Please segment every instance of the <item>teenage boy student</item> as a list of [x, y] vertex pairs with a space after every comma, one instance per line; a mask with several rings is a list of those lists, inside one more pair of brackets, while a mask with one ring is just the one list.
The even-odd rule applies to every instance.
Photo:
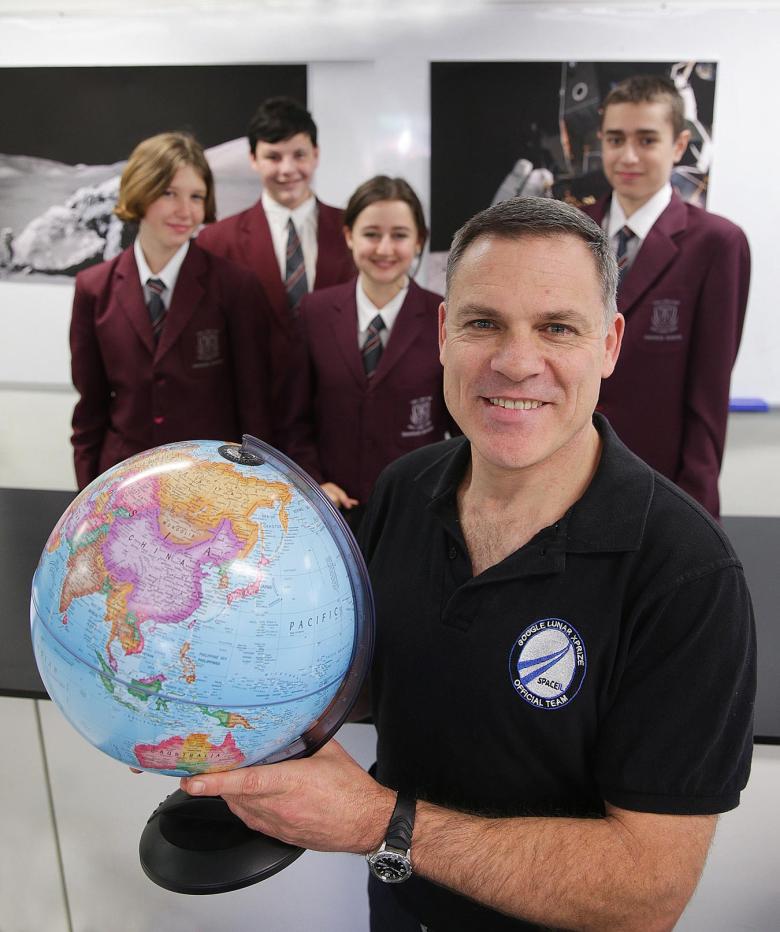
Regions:
[[682, 98], [670, 79], [656, 75], [631, 76], [612, 89], [603, 102], [601, 131], [603, 168], [613, 193], [584, 211], [604, 227], [622, 270], [617, 307], [627, 320], [620, 360], [612, 378], [603, 383], [598, 407], [627, 445], [654, 468], [666, 475], [718, 517], [719, 511], [718, 481], [726, 432], [730, 377], [740, 341], [750, 279], [750, 253], [744, 232], [730, 221], [683, 202], [669, 184], [673, 168], [689, 145]]
[[318, 164], [317, 127], [308, 111], [291, 98], [268, 98], [252, 116], [248, 132], [251, 166], [261, 179], [263, 189], [261, 199], [247, 210], [205, 227], [198, 237], [199, 245], [252, 271], [262, 283], [271, 307], [273, 323], [272, 342], [274, 397], [277, 404], [283, 403], [283, 386], [296, 340], [296, 307], [302, 296], [312, 290], [341, 283], [352, 278], [356, 272], [343, 235], [342, 210], [322, 203], [315, 197], [311, 185]]

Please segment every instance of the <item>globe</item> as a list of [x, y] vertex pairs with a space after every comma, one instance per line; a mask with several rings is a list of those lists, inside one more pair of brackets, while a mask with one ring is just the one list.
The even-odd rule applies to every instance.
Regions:
[[203, 441], [174, 443], [139, 454], [106, 471], [76, 497], [51, 533], [34, 576], [31, 606], [32, 640], [37, 663], [48, 694], [76, 730], [92, 745], [133, 768], [178, 776], [279, 761], [308, 754], [324, 743], [343, 722], [359, 691], [370, 660], [373, 635], [373, 608], [366, 571], [353, 537], [317, 485], [285, 456], [248, 435], [242, 445]]

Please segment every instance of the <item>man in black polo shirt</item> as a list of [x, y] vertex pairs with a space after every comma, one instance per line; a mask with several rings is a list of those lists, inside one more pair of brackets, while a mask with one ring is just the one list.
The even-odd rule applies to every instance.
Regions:
[[721, 529], [687, 496], [632, 455], [594, 412], [601, 379], [610, 376], [619, 352], [624, 320], [615, 310], [616, 266], [603, 232], [580, 213], [556, 201], [528, 198], [503, 202], [472, 219], [456, 236], [449, 259], [447, 297], [439, 315], [446, 402], [465, 436], [426, 448], [391, 465], [376, 487], [360, 532], [378, 607], [372, 699], [379, 740], [375, 782], [333, 742], [311, 759], [183, 781], [188, 792], [221, 793], [250, 826], [307, 847], [371, 854], [372, 929], [400, 932], [539, 928], [648, 930], [672, 928], [700, 876], [718, 813], [736, 806], [749, 771], [756, 654], [751, 609], [741, 567]]

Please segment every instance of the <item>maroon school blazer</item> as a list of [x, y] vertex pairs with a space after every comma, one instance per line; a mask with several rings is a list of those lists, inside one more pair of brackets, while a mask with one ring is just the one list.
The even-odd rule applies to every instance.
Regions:
[[[296, 325], [288, 305], [286, 292], [274, 250], [270, 228], [260, 200], [254, 206], [242, 212], [207, 226], [201, 231], [197, 241], [200, 246], [215, 254], [226, 258], [252, 272], [260, 282], [266, 294], [272, 322], [272, 356], [274, 404], [283, 407], [292, 356], [298, 339]], [[346, 281], [355, 276], [355, 268], [343, 234], [342, 210], [317, 201], [318, 213], [317, 241], [318, 251], [314, 284], [309, 283], [311, 290], [328, 287]]]
[[269, 363], [269, 323], [263, 291], [251, 274], [191, 243], [179, 274], [158, 346], [154, 346], [151, 324], [132, 247], [111, 260], [85, 270], [77, 276], [70, 331], [73, 383], [80, 395], [73, 414], [73, 445], [77, 481], [80, 489], [106, 469], [133, 454], [164, 443], [193, 439], [239, 440], [245, 431], [269, 440], [272, 434]]
[[[719, 514], [718, 480], [725, 441], [731, 372], [739, 347], [750, 281], [750, 252], [744, 232], [730, 221], [685, 203], [676, 194], [651, 229], [623, 282], [618, 299], [618, 308], [626, 317], [626, 330], [615, 373], [602, 383], [598, 410], [603, 412], [626, 445], [657, 470], [675, 482], [718, 518]], [[607, 197], [584, 211], [600, 224], [610, 203]]]
[[307, 295], [300, 304], [300, 319], [303, 336], [300, 376], [290, 388], [290, 455], [319, 482], [333, 481], [364, 505], [381, 470], [399, 456], [424, 445], [443, 439], [446, 431], [459, 432], [445, 407], [442, 386], [442, 371], [438, 351], [438, 309], [442, 297], [411, 283], [375, 372], [370, 380], [365, 375], [358, 343], [356, 279], [347, 283]]

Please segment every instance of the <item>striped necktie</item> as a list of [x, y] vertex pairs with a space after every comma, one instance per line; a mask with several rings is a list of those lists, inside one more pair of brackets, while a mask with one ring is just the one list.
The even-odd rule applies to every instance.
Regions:
[[380, 335], [385, 326], [382, 316], [378, 313], [369, 324], [366, 337], [361, 350], [363, 362], [364, 370], [367, 377], [371, 378], [376, 369], [383, 350], [383, 346]]
[[292, 218], [289, 218], [287, 226], [288, 235], [286, 255], [285, 287], [290, 309], [294, 311], [301, 299], [309, 291], [308, 286], [301, 243]]
[[617, 238], [616, 261], [617, 259], [619, 277], [618, 280], [618, 288], [622, 283], [624, 278], [630, 266], [630, 262], [628, 252], [628, 245], [635, 235], [628, 225], [624, 225], [618, 233]]
[[162, 294], [166, 289], [166, 285], [162, 280], [155, 278], [148, 278], [146, 285], [151, 294], [149, 301], [147, 305], [152, 325], [153, 335], [155, 346], [159, 341], [166, 314], [166, 310], [165, 305], [162, 299]]

